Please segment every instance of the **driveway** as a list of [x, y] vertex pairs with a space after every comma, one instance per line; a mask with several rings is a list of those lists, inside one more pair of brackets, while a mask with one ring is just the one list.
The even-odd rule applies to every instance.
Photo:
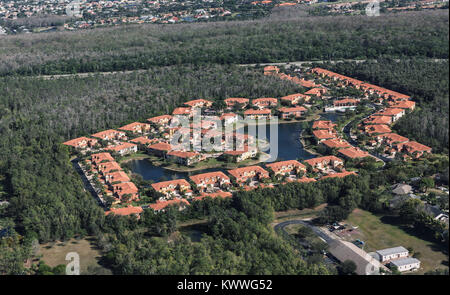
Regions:
[[281, 230], [283, 232], [287, 234], [287, 233], [284, 228], [285, 227], [292, 224], [300, 224], [308, 227], [317, 235], [328, 243], [329, 243], [335, 239], [333, 238], [322, 231], [317, 227], [313, 225], [308, 221], [304, 220], [288, 220], [290, 221], [285, 221], [275, 225], [274, 229], [277, 231], [277, 230]]

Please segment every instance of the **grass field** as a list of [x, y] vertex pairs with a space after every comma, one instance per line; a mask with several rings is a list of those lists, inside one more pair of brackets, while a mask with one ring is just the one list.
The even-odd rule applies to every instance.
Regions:
[[348, 240], [362, 239], [366, 244], [364, 250], [368, 252], [396, 246], [402, 246], [406, 248], [412, 247], [415, 253], [420, 252], [421, 269], [416, 274], [423, 274], [424, 272], [438, 268], [448, 268], [448, 249], [437, 243], [420, 238], [412, 235], [399, 226], [387, 221], [390, 219], [382, 216], [377, 216], [369, 212], [359, 209], [355, 209], [349, 216], [345, 222], [358, 227], [357, 234], [353, 234]]
[[[48, 265], [52, 267], [62, 264], [66, 265], [69, 261], [64, 260], [68, 252], [77, 252], [80, 258], [80, 274], [111, 274], [111, 272], [107, 269], [98, 264], [98, 262], [101, 256], [101, 253], [93, 242], [92, 238], [86, 238], [84, 239], [74, 239], [64, 242], [57, 242], [44, 244], [40, 245], [40, 249], [37, 255], [42, 254], [41, 260], [45, 262]], [[90, 270], [88, 273], [88, 266]]]

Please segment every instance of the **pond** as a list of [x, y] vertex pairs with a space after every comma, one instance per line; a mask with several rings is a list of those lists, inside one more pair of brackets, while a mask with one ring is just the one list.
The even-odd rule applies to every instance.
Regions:
[[[277, 161], [298, 159], [303, 160], [314, 158], [315, 156], [304, 150], [299, 138], [299, 135], [302, 129], [300, 121], [294, 123], [278, 124], [278, 154]], [[146, 180], [151, 180], [156, 182], [183, 178], [187, 179], [189, 175], [204, 173], [215, 171], [224, 171], [227, 169], [216, 168], [212, 168], [194, 171], [192, 172], [178, 172], [167, 170], [161, 167], [155, 166], [147, 159], [142, 159], [140, 160], [133, 160], [129, 161], [129, 166], [132, 172], [139, 174]], [[325, 113], [320, 116], [325, 120], [330, 120], [334, 122], [338, 119], [339, 114], [335, 113]], [[266, 131], [267, 138], [270, 140], [270, 127], [268, 124]], [[265, 152], [270, 153], [270, 150]]]

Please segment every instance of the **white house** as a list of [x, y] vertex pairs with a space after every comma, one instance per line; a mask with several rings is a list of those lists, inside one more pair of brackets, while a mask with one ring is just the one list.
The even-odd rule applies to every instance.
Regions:
[[401, 258], [403, 259], [398, 259], [390, 262], [391, 265], [396, 266], [399, 271], [402, 272], [411, 270], [415, 270], [420, 268], [420, 262], [418, 259], [414, 258]]
[[384, 262], [392, 260], [397, 259], [408, 257], [409, 251], [400, 245], [399, 247], [395, 247], [376, 251], [376, 252], [380, 257], [380, 262]]

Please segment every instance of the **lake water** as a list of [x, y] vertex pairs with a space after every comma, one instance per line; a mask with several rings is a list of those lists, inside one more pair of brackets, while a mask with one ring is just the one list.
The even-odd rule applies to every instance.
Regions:
[[[297, 122], [296, 123], [280, 124], [278, 126], [278, 154], [277, 161], [288, 160], [304, 160], [314, 158], [315, 156], [304, 150], [300, 141], [299, 136], [301, 130], [301, 123]], [[139, 174], [146, 180], [152, 180], [156, 182], [182, 178], [186, 178], [190, 175], [216, 171], [225, 171], [225, 169], [217, 168], [204, 169], [192, 172], [176, 172], [167, 170], [160, 167], [155, 166], [145, 158], [140, 160], [133, 160], [129, 162], [129, 166], [132, 172]], [[333, 113], [325, 113], [320, 116], [326, 120], [330, 120], [334, 122], [338, 119], [339, 114]], [[269, 140], [271, 136], [270, 131], [270, 126], [266, 126], [266, 135]], [[265, 152], [269, 154], [270, 150]]]

